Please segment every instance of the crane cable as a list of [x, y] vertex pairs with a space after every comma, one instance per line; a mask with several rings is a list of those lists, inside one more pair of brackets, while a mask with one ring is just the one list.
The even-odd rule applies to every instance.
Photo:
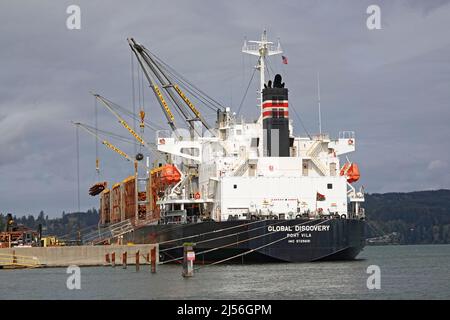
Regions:
[[[134, 67], [134, 59], [132, 50], [130, 54], [131, 66], [131, 73], [132, 99], [132, 105], [133, 115], [137, 114], [136, 113], [135, 100], [135, 85], [134, 80], [135, 82]], [[136, 118], [133, 117], [133, 130], [136, 131]], [[137, 148], [135, 144], [134, 149], [134, 153], [136, 154], [137, 152]]]
[[[97, 181], [100, 181], [100, 173], [99, 154], [98, 143], [98, 139], [95, 139], [95, 151], [96, 163], [96, 167]], [[98, 134], [98, 109], [97, 100], [94, 96], [94, 115], [95, 129], [95, 133]]]
[[[139, 110], [139, 114], [141, 115], [145, 115], [144, 106], [145, 108], [145, 103], [144, 94], [145, 96], [144, 87], [144, 77], [143, 72], [142, 70], [138, 70], [138, 76], [140, 73], [140, 82], [138, 85], [140, 86], [140, 90], [142, 93], [142, 105], [140, 101], [139, 100], [140, 105]], [[140, 135], [143, 136], [144, 134], [144, 127], [143, 127], [140, 122]], [[142, 153], [142, 149], [143, 145], [141, 143], [139, 146], [139, 153]], [[143, 122], [143, 118], [141, 118], [141, 122]]]
[[77, 196], [78, 212], [80, 212], [80, 169], [79, 150], [79, 131], [77, 126], [76, 128], [76, 147], [77, 165]]
[[224, 108], [221, 104], [194, 85], [190, 82], [183, 76], [174, 69], [169, 65], [152, 53], [150, 52], [154, 58], [167, 73], [171, 75], [186, 86], [190, 86], [194, 91], [197, 91], [197, 95], [202, 95], [207, 102], [212, 106], [213, 111], [217, 111], [218, 107], [220, 108]]
[[250, 86], [254, 77], [256, 70], [256, 68], [254, 68], [252, 75], [247, 86], [246, 90], [244, 94], [244, 96], [243, 96], [241, 101], [237, 112], [236, 115], [239, 115], [241, 108], [244, 102], [248, 92]]
[[[132, 112], [127, 109], [108, 99], [102, 96], [102, 98], [110, 104], [110, 107], [114, 107], [113, 109], [117, 112], [118, 110], [122, 112], [125, 116], [126, 115], [132, 119], [138, 119], [138, 116]], [[145, 125], [151, 129], [155, 131], [163, 129], [160, 126], [149, 121], [145, 121]]]
[[[86, 124], [78, 123], [76, 124], [80, 126], [81, 126], [94, 134], [97, 130], [97, 134], [98, 136], [103, 135], [110, 137], [122, 142], [138, 145], [138, 144], [135, 139], [132, 139], [115, 133], [108, 131], [99, 129], [95, 130], [95, 127], [92, 127]], [[150, 145], [153, 143], [149, 143]]]
[[213, 106], [211, 110], [217, 111], [217, 109], [225, 109], [225, 107], [220, 103], [190, 82], [183, 76], [153, 53], [147, 49], [146, 49], [159, 64], [164, 67], [163, 69], [168, 73], [175, 77], [181, 82], [188, 86], [189, 86], [200, 95], [201, 95], [206, 99], [204, 100], [209, 100], [209, 104]]

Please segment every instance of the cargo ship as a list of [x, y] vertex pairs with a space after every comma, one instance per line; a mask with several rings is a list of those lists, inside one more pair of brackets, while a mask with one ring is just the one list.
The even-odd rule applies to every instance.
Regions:
[[[113, 113], [144, 151], [132, 158], [109, 142], [103, 144], [134, 163], [135, 174], [109, 188], [106, 182], [99, 183], [91, 188], [91, 196], [99, 193], [102, 231], [96, 239], [88, 239], [92, 244], [103, 244], [118, 241], [138, 243], [160, 243], [160, 261], [169, 263], [182, 260], [184, 242], [194, 243], [197, 263], [221, 263], [301, 262], [354, 259], [365, 246], [364, 190], [353, 185], [360, 177], [358, 166], [349, 160], [348, 154], [355, 151], [356, 139], [354, 131], [343, 131], [333, 138], [319, 130], [317, 135], [295, 136], [289, 103], [288, 88], [280, 73], [267, 77], [268, 56], [283, 54], [280, 43], [269, 42], [265, 30], [259, 41], [245, 41], [242, 52], [255, 57], [254, 73], [259, 73], [259, 80], [257, 104], [259, 112], [257, 119], [247, 121], [229, 107], [223, 106], [187, 80], [143, 45], [132, 38], [126, 39], [137, 62], [167, 121], [163, 130], [156, 130], [154, 143], [147, 142], [143, 131], [150, 126], [143, 110], [131, 116], [140, 121], [138, 130], [134, 128], [121, 116], [117, 105], [98, 94], [93, 95]], [[212, 126], [200, 112], [198, 104], [214, 110], [216, 122]], [[184, 121], [185, 130], [176, 122], [180, 120]], [[287, 57], [281, 56], [283, 64], [287, 64]]]

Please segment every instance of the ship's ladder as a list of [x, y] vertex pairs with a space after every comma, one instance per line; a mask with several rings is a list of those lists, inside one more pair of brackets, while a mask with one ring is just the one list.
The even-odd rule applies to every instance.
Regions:
[[327, 169], [319, 159], [318, 157], [320, 153], [322, 150], [322, 141], [320, 140], [316, 140], [308, 150], [306, 154], [317, 168], [318, 169], [320, 174], [325, 175], [327, 174]]

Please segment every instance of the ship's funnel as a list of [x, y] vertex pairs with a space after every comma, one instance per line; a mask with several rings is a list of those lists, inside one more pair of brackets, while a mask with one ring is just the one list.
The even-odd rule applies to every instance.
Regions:
[[289, 155], [290, 142], [289, 137], [288, 100], [288, 89], [284, 87], [281, 75], [277, 74], [274, 79], [272, 88], [272, 82], [270, 79], [268, 83], [262, 91], [263, 100], [262, 107], [264, 138], [264, 156], [273, 157], [288, 157]]

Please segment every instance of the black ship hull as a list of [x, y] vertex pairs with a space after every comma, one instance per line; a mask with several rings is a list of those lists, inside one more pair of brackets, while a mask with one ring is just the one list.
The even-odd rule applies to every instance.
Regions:
[[312, 220], [306, 219], [280, 220], [265, 220], [249, 221], [241, 220], [218, 222], [211, 221], [188, 224], [151, 225], [142, 227], [127, 235], [123, 240], [135, 243], [160, 243], [160, 261], [172, 262], [180, 262], [183, 255], [183, 243], [188, 242], [195, 243], [196, 263], [210, 263], [224, 260], [229, 263], [298, 262], [306, 262], [332, 260], [352, 260], [358, 255], [365, 245], [365, 222], [361, 220], [347, 219], [330, 219]]

